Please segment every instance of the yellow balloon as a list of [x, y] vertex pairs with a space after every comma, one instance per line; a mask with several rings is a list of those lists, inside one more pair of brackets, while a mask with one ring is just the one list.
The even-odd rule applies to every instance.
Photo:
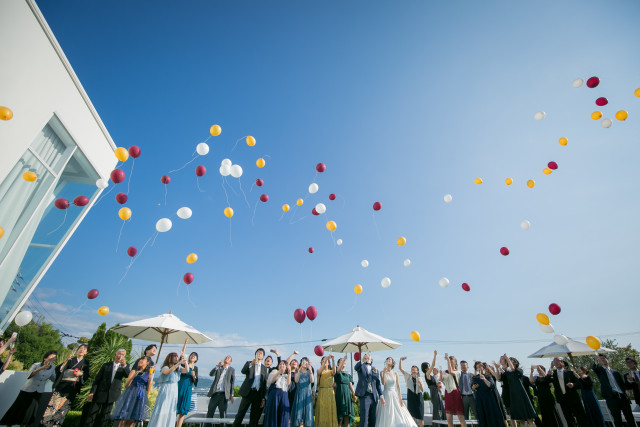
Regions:
[[568, 143], [568, 139], [564, 137], [561, 137], [559, 140], [559, 144], [563, 146], [566, 146]]
[[543, 171], [544, 174], [547, 175], [551, 174], [552, 172], [553, 171], [549, 168], [544, 168]]
[[628, 116], [628, 112], [624, 110], [619, 110], [621, 111], [616, 112], [615, 117], [617, 120], [622, 121], [626, 120]]
[[402, 246], [406, 244], [406, 238], [404, 237], [399, 237], [397, 240], [397, 244], [400, 246]]
[[188, 264], [192, 264], [196, 262], [197, 262], [198, 258], [197, 254], [193, 253], [192, 253], [187, 256], [186, 261]]
[[4, 234], [4, 230], [1, 226], [0, 228], [0, 238], [2, 238]]
[[132, 213], [131, 209], [124, 207], [120, 209], [118, 213], [119, 217], [123, 220], [127, 220], [131, 218]]
[[591, 119], [595, 120], [599, 120], [602, 116], [602, 113], [600, 111], [596, 111], [591, 114]]
[[34, 172], [28, 171], [26, 172], [24, 172], [22, 176], [25, 181], [29, 182], [33, 182], [37, 180], [37, 176]]
[[298, 199], [296, 202], [297, 206], [302, 206], [304, 202], [303, 199]]
[[263, 168], [265, 165], [266, 164], [264, 159], [263, 158], [259, 158], [256, 162], [257, 167], [259, 168]]
[[13, 113], [12, 110], [7, 107], [3, 106], [0, 106], [0, 120], [8, 121], [9, 120], [13, 117]]
[[509, 178], [505, 179], [505, 184], [507, 185], [511, 185], [513, 183], [513, 179], [512, 178]]
[[634, 95], [637, 97], [640, 97], [640, 88], [639, 88], [634, 91]]
[[211, 126], [210, 130], [210, 134], [213, 136], [217, 136], [221, 134], [221, 128], [218, 124]]
[[224, 210], [224, 215], [229, 218], [231, 218], [234, 214], [234, 212], [232, 208], [230, 207], [226, 207]]
[[416, 342], [419, 342], [420, 340], [420, 334], [416, 331], [412, 331], [410, 334], [411, 339]]
[[543, 325], [547, 325], [550, 323], [550, 319], [549, 318], [546, 314], [542, 313], [538, 313], [536, 316], [536, 320], [541, 324]]
[[98, 314], [102, 316], [107, 315], [109, 312], [109, 308], [107, 306], [103, 306], [98, 309]]
[[480, 178], [476, 178], [474, 181], [474, 183], [479, 185], [483, 183], [483, 180]]
[[526, 184], [529, 188], [533, 188], [535, 185], [535, 181], [530, 179], [531, 180], [528, 180]]
[[591, 348], [594, 350], [598, 350], [601, 346], [601, 340], [594, 336], [588, 336], [586, 339], [586, 344]]
[[288, 212], [290, 210], [290, 206], [288, 204], [284, 204], [282, 207], [282, 209], [284, 212]]
[[358, 295], [362, 293], [363, 289], [363, 287], [359, 284], [357, 284], [354, 288], [354, 293]]
[[252, 147], [255, 146], [256, 142], [255, 138], [252, 136], [247, 136], [246, 138], [246, 142], [248, 146]]
[[330, 231], [334, 231], [337, 229], [337, 225], [335, 221], [334, 221], [331, 220], [326, 223], [326, 228]]
[[127, 150], [128, 149], [122, 148], [124, 147], [120, 147], [115, 150], [115, 155], [118, 160], [124, 162], [129, 159], [129, 154]]

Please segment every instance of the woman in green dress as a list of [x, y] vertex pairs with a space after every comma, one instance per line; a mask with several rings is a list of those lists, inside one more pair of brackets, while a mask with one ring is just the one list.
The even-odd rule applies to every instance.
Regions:
[[345, 371], [347, 356], [339, 360], [337, 366], [337, 372], [334, 377], [334, 381], [336, 386], [335, 391], [335, 396], [337, 411], [338, 421], [340, 425], [345, 427], [351, 425], [354, 421], [355, 411], [354, 413], [353, 401], [355, 398], [355, 391], [353, 385], [353, 379], [351, 375]]

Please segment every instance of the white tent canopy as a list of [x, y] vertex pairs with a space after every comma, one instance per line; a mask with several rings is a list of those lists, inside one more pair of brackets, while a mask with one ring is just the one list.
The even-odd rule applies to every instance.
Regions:
[[593, 355], [596, 353], [603, 353], [614, 352], [614, 350], [602, 347], [596, 351], [591, 348], [586, 344], [567, 337], [568, 341], [565, 345], [560, 345], [554, 342], [540, 349], [528, 357], [533, 358], [548, 358], [568, 356], [576, 356]]
[[322, 347], [330, 351], [334, 351], [344, 353], [365, 351], [366, 352], [371, 352], [395, 349], [403, 345], [370, 332], [360, 326], [356, 326], [351, 332], [324, 343]]

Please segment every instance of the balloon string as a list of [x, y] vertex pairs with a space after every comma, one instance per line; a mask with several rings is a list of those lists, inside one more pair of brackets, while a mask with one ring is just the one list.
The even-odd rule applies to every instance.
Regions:
[[278, 221], [281, 221], [283, 218], [285, 214], [285, 212], [283, 211], [281, 216]]
[[125, 278], [129, 271], [135, 261], [135, 257], [132, 257], [132, 260], [131, 260], [129, 265], [126, 267], [124, 275], [123, 275], [118, 283], [119, 284], [121, 283], [124, 278]]
[[289, 224], [293, 224], [293, 219], [294, 219], [297, 212], [298, 207], [296, 204], [296, 206], [293, 213], [292, 218], [290, 220]]
[[238, 144], [241, 140], [246, 138], [246, 136], [244, 137], [242, 137], [237, 140], [236, 141], [231, 151], [229, 152], [232, 153], [234, 151]]
[[372, 213], [373, 222], [375, 226], [375, 227], [379, 240], [382, 240], [381, 237], [378, 227], [377, 222], [375, 218], [375, 213]]
[[167, 174], [171, 174], [172, 173], [177, 172], [183, 169], [188, 165], [198, 158], [199, 154], [198, 156], [197, 151], [194, 151], [193, 155], [192, 153], [193, 158], [181, 167], [177, 169], [172, 170], [168, 172], [167, 173]]
[[130, 188], [130, 183], [132, 178], [135, 162], [135, 158], [133, 158], [132, 161], [132, 165], [131, 170], [129, 176], [127, 187], [127, 195], [129, 194]]
[[116, 186], [111, 186], [108, 191], [102, 193], [101, 195], [93, 206], [94, 207], [98, 205], [102, 199], [112, 191], [115, 187]]
[[289, 224], [294, 224], [299, 222], [305, 219], [306, 217], [307, 216], [303, 216], [303, 217], [299, 219], [294, 222], [293, 222]]
[[204, 192], [204, 191], [200, 189], [199, 182], [199, 177], [196, 177], [197, 183], [197, 187], [200, 192]]
[[80, 311], [80, 309], [86, 305], [88, 301], [83, 302], [81, 305], [74, 309], [69, 312], [68, 314], [76, 313], [76, 312]]
[[[144, 250], [155, 235], [156, 238], [159, 233], [158, 231], [155, 231], [145, 243], [140, 251], [131, 261], [124, 274], [118, 283], [119, 284], [122, 282], [135, 262], [142, 254]], [[155, 240], [154, 238], [154, 242], [155, 244]]]
[[232, 248], [232, 237], [231, 222], [231, 218], [229, 221], [229, 235], [230, 245]]
[[257, 207], [258, 202], [256, 200], [256, 204], [255, 202], [252, 218], [252, 227], [254, 224], [254, 220]]
[[188, 299], [191, 304], [194, 308], [197, 308], [195, 304], [192, 301], [190, 297], [190, 293], [189, 286], [187, 286], [187, 289]]
[[158, 235], [159, 235], [159, 232], [156, 232], [155, 236], [153, 237], [153, 241], [151, 245], [152, 246], [154, 246]]
[[228, 181], [226, 181], [226, 177], [225, 176], [225, 181], [227, 185], [232, 191], [235, 195], [239, 195], [238, 194], [233, 187], [232, 187]]
[[166, 207], [167, 199], [167, 192], [168, 192], [167, 188], [167, 184], [163, 185], [165, 186], [164, 204]]
[[123, 223], [121, 227], [117, 241], [116, 248], [115, 252], [117, 253], [123, 229], [127, 221], [123, 221]]
[[247, 197], [243, 189], [242, 188], [241, 181], [240, 177], [238, 180], [239, 184], [239, 187], [244, 197], [245, 201], [246, 202], [248, 207], [250, 208], [250, 205], [247, 199]]
[[347, 312], [351, 312], [355, 307], [357, 303], [357, 295], [358, 294], [354, 295], [354, 301], [351, 307], [351, 308], [348, 309]]
[[178, 285], [176, 289], [176, 295], [179, 296], [179, 290], [181, 282], [180, 280], [178, 283]]
[[65, 208], [64, 217], [62, 223], [55, 229], [48, 233], [47, 232], [47, 236], [59, 230], [64, 224], [66, 220], [67, 212], [68, 207], [66, 210]]
[[227, 205], [227, 206], [231, 206], [229, 204], [229, 200], [228, 193], [226, 189], [224, 183], [225, 185], [225, 177], [222, 177], [222, 181], [221, 182], [223, 190], [225, 194]]
[[255, 181], [254, 183], [251, 184], [253, 185], [251, 185], [249, 193], [251, 193], [255, 185]]

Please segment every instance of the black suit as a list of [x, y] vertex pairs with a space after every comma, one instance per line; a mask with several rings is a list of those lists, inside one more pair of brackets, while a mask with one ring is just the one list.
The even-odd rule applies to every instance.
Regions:
[[115, 362], [111, 361], [102, 365], [98, 373], [95, 378], [90, 392], [93, 396], [92, 401], [85, 404], [83, 409], [81, 425], [85, 426], [104, 427], [108, 426], [111, 420], [110, 416], [114, 402], [120, 397], [122, 389], [122, 381], [127, 378], [131, 370], [129, 366], [119, 366], [114, 375], [113, 370]]
[[[626, 388], [632, 390], [634, 396], [635, 404], [640, 406], [640, 378], [635, 375], [634, 371], [629, 371], [625, 376], [625, 382]], [[633, 376], [630, 381], [627, 377], [629, 375]]]
[[250, 366], [251, 362], [247, 361], [240, 372], [246, 376], [240, 388], [239, 393], [242, 398], [234, 421], [233, 426], [240, 426], [249, 407], [251, 407], [250, 414], [250, 422], [249, 426], [253, 427], [257, 426], [263, 410], [263, 403], [266, 391], [266, 383], [268, 372], [267, 367], [262, 363], [260, 367], [260, 377], [257, 389], [253, 387], [255, 376], [255, 366]]
[[628, 397], [626, 396], [623, 378], [618, 371], [611, 369], [611, 373], [615, 381], [617, 386], [622, 393], [616, 392], [613, 388], [606, 368], [594, 363], [592, 369], [596, 373], [601, 384], [601, 391], [613, 418], [616, 427], [622, 426], [622, 419], [621, 412], [624, 413], [628, 426], [636, 426]]
[[[569, 427], [575, 426], [574, 420], [574, 416], [579, 427], [590, 427], [590, 422], [587, 417], [578, 392], [580, 385], [579, 379], [574, 373], [565, 369], [563, 372], [565, 394], [562, 390], [559, 379], [558, 371], [554, 369], [553, 376], [554, 393], [557, 401], [560, 405], [564, 416]], [[568, 387], [569, 382], [573, 384], [573, 388]]]

